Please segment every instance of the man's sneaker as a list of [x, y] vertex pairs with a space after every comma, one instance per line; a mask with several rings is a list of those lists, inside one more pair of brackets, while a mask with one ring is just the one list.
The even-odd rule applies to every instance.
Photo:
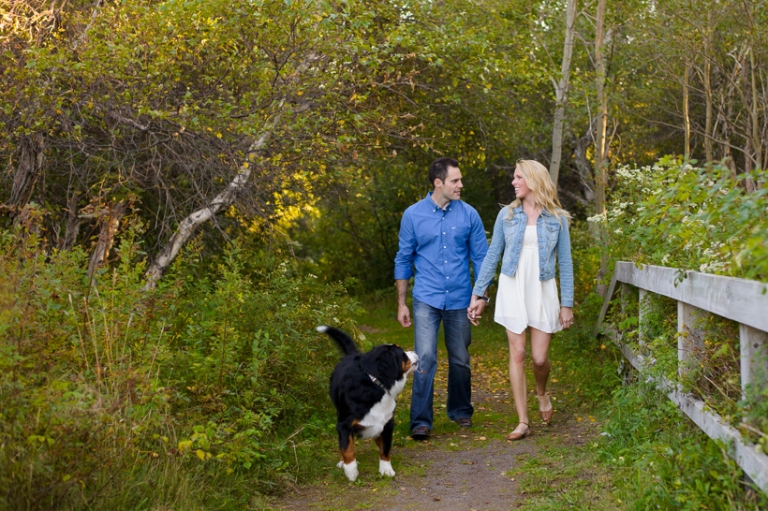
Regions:
[[461, 428], [468, 428], [472, 427], [472, 423], [471, 418], [467, 417], [462, 417], [464, 418], [460, 418], [455, 421]]
[[423, 440], [427, 440], [430, 435], [430, 429], [426, 426], [418, 426], [412, 430], [411, 435], [413, 439], [418, 441]]

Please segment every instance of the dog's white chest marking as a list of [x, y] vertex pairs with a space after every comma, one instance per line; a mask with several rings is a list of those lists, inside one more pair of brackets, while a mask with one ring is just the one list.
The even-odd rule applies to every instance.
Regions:
[[401, 393], [405, 386], [406, 380], [406, 375], [399, 380], [397, 380], [391, 389], [382, 398], [379, 402], [375, 404], [362, 420], [358, 423], [362, 428], [359, 433], [360, 438], [365, 439], [378, 437], [381, 433], [386, 423], [393, 417], [396, 404], [396, 397]]

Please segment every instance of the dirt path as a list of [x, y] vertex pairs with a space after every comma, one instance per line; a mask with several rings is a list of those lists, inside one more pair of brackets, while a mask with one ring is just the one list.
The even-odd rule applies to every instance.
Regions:
[[[609, 484], [599, 470], [593, 472], [591, 467], [579, 467], [576, 474], [565, 472], [558, 463], [576, 464], [580, 451], [599, 434], [599, 426], [591, 417], [580, 414], [576, 402], [568, 399], [568, 388], [554, 383], [551, 390], [556, 412], [550, 427], [541, 423], [535, 410], [536, 398], [529, 400], [533, 422], [531, 436], [519, 442], [508, 442], [503, 438], [517, 423], [505, 376], [504, 360], [484, 360], [481, 356], [473, 358], [473, 366], [479, 365], [484, 369], [473, 374], [474, 426], [470, 429], [460, 429], [444, 417], [444, 382], [438, 377], [436, 384], [436, 421], [430, 441], [416, 442], [407, 437], [407, 417], [399, 409], [407, 410], [410, 395], [400, 396], [393, 454], [393, 465], [397, 475], [392, 479], [378, 475], [378, 456], [375, 443], [359, 442], [357, 450], [360, 476], [355, 483], [348, 483], [340, 469], [329, 465], [327, 477], [313, 486], [299, 487], [275, 504], [275, 510], [339, 510], [368, 509], [380, 511], [436, 510], [443, 511], [499, 511], [524, 507], [532, 499], [547, 499], [550, 491], [564, 493], [572, 486], [592, 487]], [[442, 366], [437, 375], [446, 374]]]

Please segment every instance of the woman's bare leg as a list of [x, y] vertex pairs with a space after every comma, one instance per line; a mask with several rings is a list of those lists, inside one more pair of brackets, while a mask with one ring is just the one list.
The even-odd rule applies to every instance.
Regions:
[[539, 408], [542, 413], [542, 418], [546, 423], [551, 419], [553, 408], [549, 397], [546, 393], [546, 387], [551, 366], [551, 363], [548, 357], [548, 353], [551, 337], [551, 333], [547, 333], [530, 327], [531, 335], [531, 349], [533, 364], [533, 369], [536, 385], [536, 392], [539, 403]]
[[[526, 351], [526, 331], [516, 334], [507, 329], [510, 352], [509, 361], [509, 374], [515, 406], [519, 418], [519, 422], [525, 424], [530, 424], [527, 409], [527, 392], [525, 370], [524, 366]], [[522, 433], [527, 431], [527, 426], [518, 426], [515, 431]]]

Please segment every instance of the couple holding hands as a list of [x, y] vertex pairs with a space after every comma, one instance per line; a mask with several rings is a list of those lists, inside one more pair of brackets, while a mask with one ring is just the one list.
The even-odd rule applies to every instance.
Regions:
[[[437, 341], [439, 326], [443, 324], [449, 363], [447, 413], [460, 427], [471, 427], [474, 408], [471, 403], [471, 372], [468, 348], [471, 342], [471, 324], [477, 325], [490, 299], [487, 289], [496, 272], [500, 258], [502, 263], [495, 300], [494, 320], [505, 327], [509, 343], [509, 374], [519, 425], [507, 436], [507, 440], [521, 440], [530, 434], [525, 369], [526, 333], [530, 332], [531, 352], [540, 416], [547, 424], [555, 411], [546, 390], [550, 367], [548, 351], [552, 334], [573, 325], [574, 284], [568, 224], [570, 216], [560, 205], [555, 187], [546, 168], [534, 160], [518, 160], [512, 181], [516, 199], [497, 214], [490, 247], [477, 210], [461, 200], [462, 178], [457, 160], [440, 157], [429, 166], [429, 180], [434, 190], [406, 210], [401, 221], [398, 252], [395, 259], [395, 276], [398, 300], [398, 320], [404, 328], [414, 325], [415, 350], [419, 358], [421, 370], [414, 375], [410, 416], [411, 437], [417, 440], [428, 439], [432, 429], [434, 378], [437, 367]], [[406, 302], [408, 283], [415, 268], [412, 317]], [[560, 269], [560, 300], [555, 279], [555, 261]], [[470, 279], [470, 261], [476, 274], [474, 289]]]

